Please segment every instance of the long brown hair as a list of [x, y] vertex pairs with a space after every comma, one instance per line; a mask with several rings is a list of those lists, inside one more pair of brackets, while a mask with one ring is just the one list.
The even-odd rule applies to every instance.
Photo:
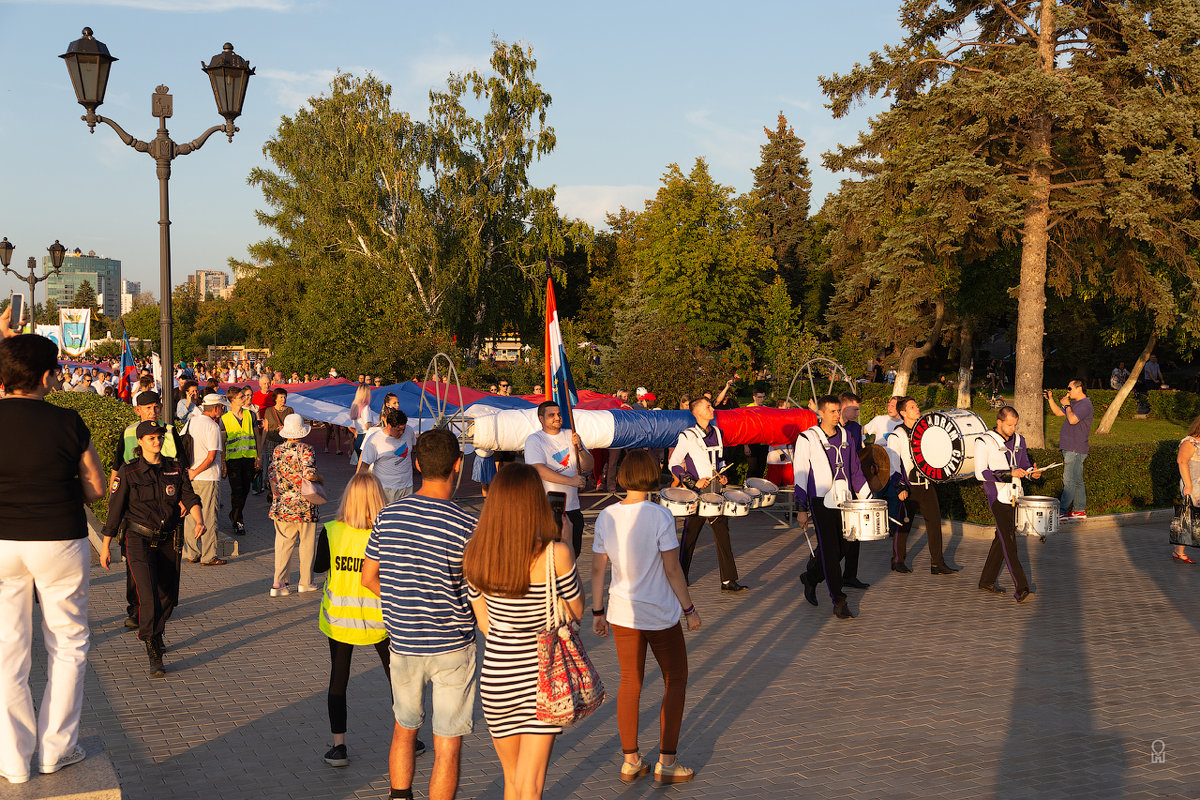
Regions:
[[1190, 437], [1196, 438], [1200, 437], [1200, 417], [1197, 417], [1193, 422], [1189, 428], [1187, 434]]
[[532, 564], [548, 543], [557, 538], [555, 521], [541, 478], [532, 466], [513, 462], [501, 467], [491, 485], [474, 533], [463, 552], [463, 578], [480, 592], [505, 597], [523, 597], [530, 589], [529, 571]]

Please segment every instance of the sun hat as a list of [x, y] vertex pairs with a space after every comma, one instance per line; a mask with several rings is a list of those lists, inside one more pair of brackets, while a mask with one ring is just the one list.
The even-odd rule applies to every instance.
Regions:
[[282, 426], [279, 430], [279, 434], [282, 438], [295, 440], [302, 439], [307, 436], [311, 429], [311, 426], [305, 424], [301, 415], [293, 413], [286, 417]]

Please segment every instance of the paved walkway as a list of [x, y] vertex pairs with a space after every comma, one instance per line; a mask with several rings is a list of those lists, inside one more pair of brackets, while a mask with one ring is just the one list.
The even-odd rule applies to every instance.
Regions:
[[[833, 619], [826, 594], [817, 610], [803, 602], [798, 578], [809, 550], [794, 531], [777, 530], [760, 514], [731, 525], [742, 578], [754, 590], [735, 597], [720, 596], [711, 539], [703, 537], [693, 572], [695, 601], [705, 626], [688, 638], [691, 673], [679, 759], [698, 771], [694, 783], [665, 791], [646, 779], [627, 787], [615, 777], [621, 756], [614, 713], [618, 676], [612, 642], [585, 636], [610, 692], [609, 703], [578, 727], [559, 737], [548, 775], [547, 798], [637, 798], [669, 793], [696, 798], [1058, 798], [1200, 798], [1200, 610], [1200, 570], [1170, 561], [1163, 524], [1083, 530], [1020, 544], [1038, 599], [1023, 606], [975, 590], [988, 541], [956, 534], [949, 542], [950, 561], [965, 568], [957, 577], [931, 577], [922, 537], [914, 544], [911, 576], [888, 572], [888, 542], [864, 544], [861, 578], [874, 584], [867, 592], [850, 591], [853, 622]], [[319, 593], [269, 599], [273, 533], [261, 499], [252, 498], [241, 556], [220, 569], [185, 564], [181, 605], [166, 630], [168, 678], [148, 680], [144, 650], [123, 627], [122, 572], [93, 570], [91, 612], [93, 639], [83, 724], [100, 731], [128, 798], [386, 798], [386, 759], [391, 723], [386, 681], [371, 648], [358, 653], [350, 688], [350, 767], [332, 770], [320, 759], [330, 740], [324, 704], [329, 652], [315, 622]], [[460, 798], [502, 798], [501, 772], [479, 711], [474, 734], [465, 739]], [[661, 684], [652, 665], [643, 702], [644, 750], [653, 754]], [[350, 472], [343, 459], [319, 456], [320, 466], [340, 486]], [[432, 756], [418, 759], [418, 797], [424, 797]], [[1165, 764], [1151, 763], [1155, 739], [1165, 744]]]

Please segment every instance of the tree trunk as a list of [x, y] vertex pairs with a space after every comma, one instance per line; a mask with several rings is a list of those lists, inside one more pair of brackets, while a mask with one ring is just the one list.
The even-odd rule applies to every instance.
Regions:
[[969, 318], [964, 318], [960, 330], [960, 338], [959, 342], [960, 360], [958, 375], [958, 387], [957, 408], [966, 409], [971, 407], [971, 383], [973, 367], [973, 321]]
[[[1052, 137], [1052, 120], [1048, 112], [1033, 121], [1030, 136], [1030, 148], [1038, 159], [1029, 170], [1029, 200], [1024, 213], [1018, 306], [1015, 389], [1015, 407], [1020, 417], [1018, 430], [1026, 439], [1029, 447], [1044, 447], [1043, 364], [1044, 315], [1046, 302], [1045, 290], [1050, 216]], [[1043, 0], [1039, 16], [1038, 50], [1041, 69], [1046, 75], [1054, 71], [1055, 19], [1055, 2]]]
[[898, 397], [906, 395], [911, 376], [918, 359], [929, 354], [939, 338], [946, 314], [946, 308], [943, 300], [939, 298], [936, 302], [934, 325], [923, 345], [906, 347], [902, 352], [896, 372], [896, 377], [893, 386], [893, 395]]
[[1119, 390], [1104, 415], [1096, 431], [1100, 435], [1108, 434], [1116, 420], [1122, 405], [1136, 384], [1141, 375], [1145, 364], [1150, 356], [1157, 341], [1157, 333], [1152, 333], [1144, 349], [1134, 364], [1129, 376]]

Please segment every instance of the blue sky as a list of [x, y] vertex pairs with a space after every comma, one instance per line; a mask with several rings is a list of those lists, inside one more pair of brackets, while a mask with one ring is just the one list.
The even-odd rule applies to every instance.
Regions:
[[[122, 260], [124, 276], [158, 295], [158, 193], [153, 159], [124, 145], [106, 125], [89, 136], [60, 55], [87, 25], [116, 57], [101, 115], [110, 116], [138, 139], [152, 139], [157, 121], [150, 116], [150, 97], [159, 83], [170, 86], [175, 115], [167, 124], [176, 142], [188, 141], [220, 121], [206, 76], [198, 69], [229, 41], [256, 68], [233, 144], [215, 134], [201, 150], [175, 160], [171, 182], [173, 283], [197, 268], [225, 269], [228, 257], [245, 258], [248, 245], [268, 235], [254, 219], [263, 199], [245, 180], [281, 119], [324, 90], [335, 71], [372, 72], [393, 86], [392, 105], [424, 118], [429, 89], [443, 85], [448, 72], [487, 68], [491, 38], [529, 43], [538, 62], [537, 79], [554, 98], [547, 121], [556, 129], [558, 148], [532, 171], [537, 185], [557, 185], [560, 210], [600, 226], [606, 213], [622, 205], [637, 209], [653, 195], [667, 166], [676, 161], [687, 171], [696, 157], [705, 157], [715, 178], [742, 193], [750, 188], [764, 134], [781, 110], [803, 140], [814, 174], [814, 210], [840, 179], [820, 168], [820, 154], [841, 142], [852, 142], [878, 101], [836, 121], [825, 107], [816, 76], [846, 71], [874, 50], [900, 39], [896, 0], [758, 2], [436, 3], [305, 0], [0, 0], [0, 234], [16, 244], [12, 265], [22, 266], [54, 241]], [[0, 291], [25, 287], [5, 275]]]

